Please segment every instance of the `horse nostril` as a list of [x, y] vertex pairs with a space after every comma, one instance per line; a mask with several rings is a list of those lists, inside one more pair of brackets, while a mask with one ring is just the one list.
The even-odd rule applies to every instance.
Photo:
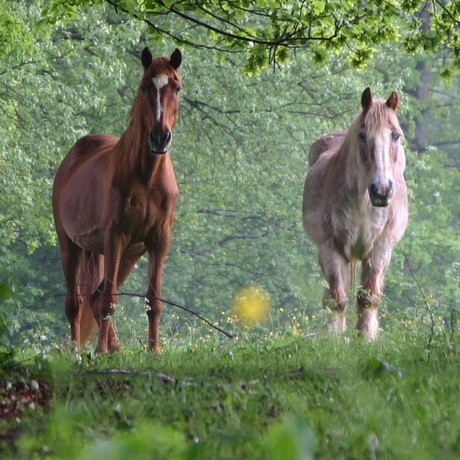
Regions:
[[172, 140], [172, 133], [170, 129], [154, 129], [148, 133], [148, 141], [151, 151], [155, 153], [164, 153], [167, 151]]
[[394, 191], [395, 185], [393, 181], [391, 180], [390, 179], [388, 183], [389, 187], [389, 194], [390, 194]]
[[370, 191], [372, 195], [378, 195], [378, 189], [377, 185], [373, 183], [370, 187]]
[[170, 142], [172, 138], [172, 134], [171, 130], [168, 129], [166, 132], [162, 133], [151, 131], [149, 135], [150, 141], [152, 144], [159, 145], [166, 145]]

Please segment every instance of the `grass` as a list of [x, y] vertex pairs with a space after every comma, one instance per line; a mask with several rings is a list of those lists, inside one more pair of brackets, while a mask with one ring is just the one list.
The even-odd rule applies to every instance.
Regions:
[[32, 358], [26, 354], [15, 357], [23, 363], [1, 370], [0, 385], [0, 459], [64, 459], [69, 460], [114, 459], [213, 459], [315, 460], [332, 459], [460, 459], [460, 355], [457, 349], [456, 334], [438, 327], [429, 342], [429, 330], [413, 324], [409, 327], [397, 321], [389, 325], [375, 343], [368, 343], [350, 333], [344, 337], [334, 338], [323, 332], [312, 338], [305, 339], [290, 335], [267, 336], [249, 332], [241, 339], [213, 353], [217, 344], [210, 339], [199, 346], [169, 345], [159, 357], [146, 353], [142, 347], [133, 345], [112, 356], [84, 356], [81, 363], [75, 363], [68, 354], [52, 351]]

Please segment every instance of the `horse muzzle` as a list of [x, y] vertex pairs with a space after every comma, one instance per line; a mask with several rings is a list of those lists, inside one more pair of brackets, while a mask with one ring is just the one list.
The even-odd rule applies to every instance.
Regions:
[[148, 139], [150, 150], [152, 154], [163, 154], [167, 153], [169, 149], [172, 142], [172, 133], [170, 129], [162, 130], [157, 130], [153, 129], [149, 134]]
[[368, 189], [371, 203], [374, 207], [385, 207], [389, 205], [394, 194], [395, 186], [393, 181], [389, 180], [387, 186], [380, 186], [374, 183], [371, 184]]

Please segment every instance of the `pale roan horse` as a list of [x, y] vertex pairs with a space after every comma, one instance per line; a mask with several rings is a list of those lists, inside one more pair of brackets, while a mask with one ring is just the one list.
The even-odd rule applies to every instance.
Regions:
[[178, 188], [169, 152], [178, 111], [181, 82], [178, 70], [182, 60], [182, 54], [177, 48], [169, 58], [162, 57], [154, 59], [148, 48], [144, 48], [141, 58], [144, 71], [131, 112], [129, 126], [121, 138], [105, 135], [89, 135], [78, 140], [63, 161], [56, 175], [53, 190], [53, 208], [67, 290], [65, 308], [71, 331], [71, 339], [79, 349], [87, 340], [94, 323], [99, 326], [97, 350], [106, 353], [120, 348], [112, 318], [118, 301], [119, 289], [141, 256], [147, 252], [149, 258], [147, 302], [149, 323], [148, 336], [149, 348], [159, 353], [159, 325], [162, 308], [161, 295], [162, 268], [169, 248]]
[[309, 169], [304, 188], [303, 203], [303, 223], [307, 234], [317, 247], [319, 263], [328, 284], [324, 294], [323, 305], [329, 312], [329, 326], [334, 333], [345, 332], [347, 324], [346, 320], [347, 296], [350, 278], [354, 278], [354, 266], [358, 260], [362, 263], [361, 285], [357, 297], [357, 309], [358, 319], [356, 328], [371, 341], [377, 337], [379, 329], [378, 309], [384, 286], [384, 277], [392, 255], [393, 248], [403, 235], [408, 219], [408, 204], [406, 184], [403, 174], [405, 167], [405, 153], [401, 142], [403, 135], [396, 113], [399, 101], [397, 93], [393, 92], [387, 101], [373, 100], [371, 90], [367, 87], [361, 98], [362, 111], [356, 115], [348, 130], [322, 136], [311, 147], [309, 157]]

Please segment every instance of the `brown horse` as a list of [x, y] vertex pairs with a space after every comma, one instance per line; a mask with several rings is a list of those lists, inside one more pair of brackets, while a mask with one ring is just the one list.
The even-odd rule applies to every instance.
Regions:
[[325, 292], [323, 305], [330, 312], [329, 323], [332, 330], [337, 333], [345, 331], [346, 327], [345, 311], [350, 273], [354, 274], [355, 261], [362, 261], [361, 288], [358, 292], [357, 305], [358, 318], [357, 329], [370, 340], [375, 339], [378, 333], [378, 308], [384, 285], [384, 276], [390, 260], [393, 248], [403, 235], [408, 219], [407, 191], [403, 174], [405, 167], [405, 154], [401, 141], [403, 134], [396, 115], [399, 99], [394, 91], [387, 101], [372, 99], [371, 91], [367, 87], [361, 98], [362, 111], [357, 114], [348, 130], [323, 136], [312, 145], [309, 156], [310, 166], [304, 188], [303, 217], [304, 227], [308, 235], [317, 246], [320, 265], [329, 287]]
[[168, 152], [172, 139], [172, 131], [177, 119], [181, 81], [178, 70], [182, 60], [181, 52], [176, 48], [169, 59], [164, 57], [153, 59], [149, 49], [145, 48], [142, 53], [144, 72], [131, 113], [129, 126], [121, 138], [105, 135], [89, 135], [77, 141], [62, 163], [56, 175], [53, 190], [53, 208], [67, 290], [65, 309], [71, 328], [71, 338], [79, 349], [88, 339], [92, 325], [96, 320], [99, 330], [97, 350], [105, 353], [120, 349], [112, 319], [118, 299], [118, 290], [130, 273], [138, 259], [147, 252], [149, 257], [149, 285], [147, 293], [149, 328], [148, 336], [149, 348], [159, 353], [159, 324], [162, 307], [161, 299], [161, 278], [163, 266], [169, 247], [178, 189], [170, 156]]

